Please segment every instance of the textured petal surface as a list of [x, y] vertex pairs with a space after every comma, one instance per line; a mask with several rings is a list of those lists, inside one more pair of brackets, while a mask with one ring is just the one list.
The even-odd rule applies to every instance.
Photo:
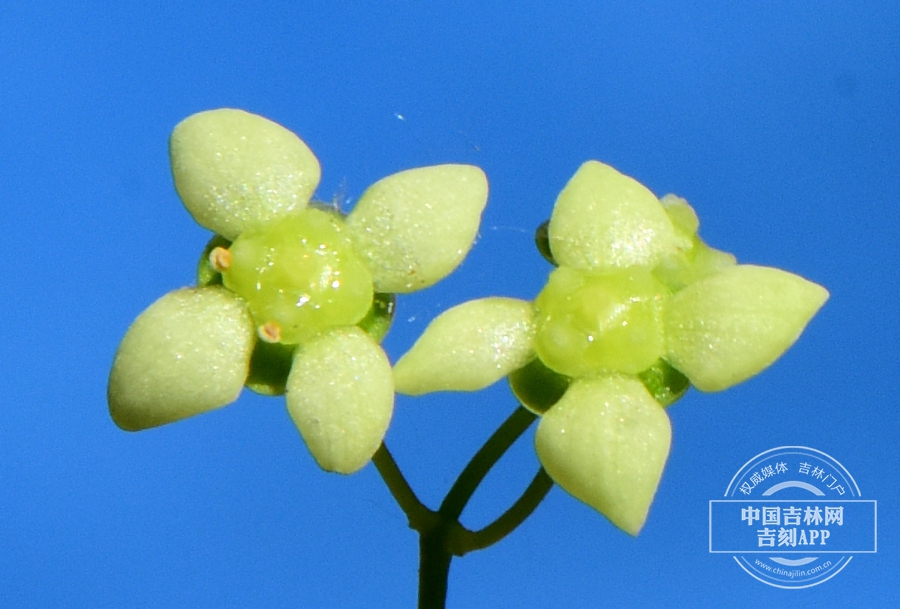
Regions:
[[633, 179], [600, 162], [588, 161], [581, 166], [559, 195], [549, 225], [550, 245], [554, 258], [559, 265], [585, 269], [605, 270], [634, 266], [653, 266], [665, 255], [674, 250], [676, 242], [675, 232], [667, 213], [653, 193]]
[[631, 377], [600, 377], [575, 380], [561, 400], [542, 416], [535, 437], [537, 454], [546, 471], [564, 490], [602, 513], [614, 524], [635, 536], [642, 528], [661, 476], [670, 447], [671, 429], [668, 417], [662, 407], [654, 401], [640, 382]]
[[247, 229], [305, 207], [316, 188], [320, 178], [320, 163], [303, 141], [287, 129], [260, 116], [233, 109], [220, 109], [194, 114], [175, 127], [170, 140], [170, 155], [175, 186], [184, 204], [199, 224], [231, 240]]
[[417, 395], [437, 391], [475, 391], [491, 385], [513, 371], [524, 366], [534, 357], [533, 340], [535, 329], [533, 308], [529, 302], [507, 298], [488, 298], [468, 302], [450, 309], [433, 320], [411, 350], [398, 361], [394, 368], [394, 379], [397, 392], [412, 395]]
[[163, 296], [138, 317], [126, 334], [115, 356], [108, 388], [108, 399], [111, 416], [119, 427], [131, 431], [149, 428], [175, 421], [229, 404], [237, 398], [246, 379], [255, 336], [252, 320], [243, 302], [222, 287], [181, 289]]
[[695, 212], [685, 199], [669, 194], [660, 200], [675, 229], [676, 241], [676, 249], [664, 257], [654, 271], [655, 275], [674, 291], [680, 290], [685, 286], [737, 263], [734, 255], [711, 248], [698, 235], [699, 221]]
[[667, 194], [660, 198], [660, 202], [669, 217], [675, 231], [676, 237], [679, 247], [689, 247], [691, 239], [698, 234], [699, 226], [699, 220], [695, 211], [685, 199], [672, 194]]
[[380, 180], [365, 191], [346, 220], [368, 261], [375, 280], [376, 292], [407, 293], [427, 287], [437, 282], [455, 269], [470, 249], [478, 230], [481, 214], [487, 202], [488, 186], [484, 173], [476, 166], [450, 164], [419, 168], [401, 172]]
[[685, 374], [697, 388], [706, 391], [718, 391], [729, 387], [757, 374], [772, 363], [795, 342], [808, 322], [828, 298], [828, 292], [822, 287], [793, 274], [778, 269], [748, 265], [741, 265], [728, 268], [690, 285], [677, 293], [666, 303], [664, 317], [668, 359], [673, 366]]
[[393, 409], [394, 395], [390, 363], [379, 345], [359, 328], [349, 327], [323, 333], [297, 349], [287, 384], [286, 400], [289, 412], [316, 461], [324, 470], [348, 474], [355, 472], [366, 465], [381, 443], [390, 421]]

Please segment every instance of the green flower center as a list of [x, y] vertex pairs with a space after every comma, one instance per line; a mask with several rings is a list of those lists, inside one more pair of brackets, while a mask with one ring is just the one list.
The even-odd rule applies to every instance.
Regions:
[[637, 374], [652, 366], [665, 351], [661, 317], [661, 304], [669, 290], [645, 269], [631, 269], [624, 271], [596, 273], [561, 266], [551, 274], [547, 284], [535, 301], [537, 320], [536, 350], [538, 355], [547, 367], [561, 374], [574, 377], [584, 376], [601, 371], [616, 371], [629, 374]]
[[354, 325], [365, 317], [373, 302], [373, 282], [371, 274], [355, 251], [341, 219], [335, 214], [307, 207], [301, 212], [280, 219], [262, 228], [243, 232], [226, 252], [217, 249], [212, 252], [213, 264], [221, 269], [224, 285], [246, 300], [263, 340], [288, 344], [300, 343], [316, 334], [332, 327]]

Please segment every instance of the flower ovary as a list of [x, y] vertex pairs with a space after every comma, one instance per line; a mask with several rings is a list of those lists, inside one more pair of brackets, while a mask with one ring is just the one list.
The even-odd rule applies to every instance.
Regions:
[[547, 285], [535, 301], [538, 324], [536, 347], [538, 355], [547, 367], [561, 374], [576, 377], [607, 371], [636, 374], [651, 366], [663, 353], [664, 347], [661, 318], [661, 303], [668, 290], [646, 270], [635, 268], [621, 271], [597, 273], [565, 267], [561, 267], [552, 273]]
[[329, 328], [357, 324], [371, 308], [373, 296], [372, 275], [355, 251], [339, 216], [308, 207], [301, 212], [280, 219], [262, 228], [245, 232], [238, 237], [228, 250], [231, 258], [229, 267], [222, 270], [223, 284], [247, 301], [262, 340], [296, 345]]

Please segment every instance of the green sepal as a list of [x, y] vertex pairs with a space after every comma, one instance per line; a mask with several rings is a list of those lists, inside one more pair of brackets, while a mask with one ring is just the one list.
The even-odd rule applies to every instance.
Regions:
[[732, 266], [689, 285], [672, 296], [665, 304], [664, 322], [667, 347], [666, 359], [690, 378], [693, 385], [702, 391], [711, 392], [723, 390], [758, 374], [781, 356], [798, 338], [806, 325], [828, 298], [828, 292], [823, 287], [788, 272], [773, 268], [748, 265]]
[[116, 353], [109, 379], [108, 396], [110, 414], [117, 425], [126, 431], [136, 431], [170, 423], [224, 406], [236, 400], [245, 382], [256, 337], [251, 317], [245, 303], [223, 287], [182, 288], [167, 294], [152, 304], [130, 326]]
[[217, 247], [228, 248], [231, 246], [231, 242], [220, 235], [216, 234], [207, 243], [197, 264], [197, 283], [198, 287], [204, 287], [216, 285], [222, 285], [223, 282], [221, 273], [211, 266], [209, 258], [211, 251]]
[[232, 240], [248, 229], [261, 227], [271, 221], [304, 209], [318, 185], [321, 175], [319, 162], [309, 148], [296, 134], [266, 118], [239, 110], [225, 108], [197, 113], [180, 122], [171, 133], [169, 149], [175, 188], [188, 211], [201, 226]]
[[367, 263], [373, 276], [376, 291], [402, 293], [417, 291], [431, 285], [444, 278], [460, 264], [474, 242], [488, 195], [487, 179], [482, 169], [467, 165], [445, 164], [402, 171], [382, 179], [365, 190], [346, 219], [346, 225], [355, 238], [357, 251]]
[[247, 388], [259, 394], [269, 396], [283, 395], [291, 368], [293, 355], [297, 345], [291, 345], [261, 341], [257, 341], [251, 357], [248, 377], [245, 384]]
[[550, 477], [565, 491], [602, 513], [614, 524], [631, 535], [637, 535], [644, 523], [661, 477], [671, 443], [671, 426], [667, 415], [635, 377], [622, 375], [575, 378], [563, 397], [541, 417], [535, 435], [535, 446], [539, 460]]
[[495, 383], [514, 371], [524, 366], [535, 357], [533, 346], [534, 330], [534, 310], [531, 303], [513, 298], [491, 297], [466, 302], [446, 310], [432, 321], [410, 350], [395, 363], [393, 372], [396, 392], [406, 395], [420, 395], [437, 391], [478, 391]]
[[390, 362], [381, 347], [363, 330], [354, 326], [333, 329], [319, 334], [296, 350], [287, 384], [286, 402], [289, 413], [317, 463], [326, 471], [349, 474], [365, 467], [381, 444], [393, 413], [394, 393]]
[[507, 379], [516, 398], [527, 408], [533, 412], [540, 415], [548, 410], [561, 399], [571, 382], [572, 378], [560, 374], [548, 368], [539, 358], [535, 358], [530, 363], [508, 375]]
[[677, 241], [671, 220], [655, 195], [637, 181], [598, 161], [588, 161], [579, 168], [560, 193], [554, 206], [548, 231], [554, 258], [561, 266], [594, 271], [610, 271], [632, 267], [652, 267], [677, 248]]
[[385, 293], [377, 292], [374, 293], [372, 305], [365, 317], [359, 322], [356, 325], [369, 334], [372, 339], [379, 343], [383, 340], [390, 328], [393, 320], [396, 306], [396, 296], [392, 293]]
[[668, 407], [685, 395], [691, 385], [689, 379], [663, 359], [659, 359], [654, 365], [640, 373], [638, 377], [652, 397], [663, 407]]

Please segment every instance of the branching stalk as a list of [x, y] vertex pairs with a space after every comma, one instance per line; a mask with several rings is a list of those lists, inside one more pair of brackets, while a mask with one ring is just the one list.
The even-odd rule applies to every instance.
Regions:
[[408, 518], [409, 526], [420, 534], [419, 609], [441, 609], [445, 607], [450, 565], [453, 557], [488, 547], [500, 541], [527, 519], [540, 503], [552, 486], [552, 481], [542, 467], [517, 501], [491, 524], [476, 532], [466, 529], [459, 521], [459, 517], [475, 491], [493, 466], [528, 428], [537, 417], [520, 405], [492, 435], [462, 471], [437, 511], [429, 509], [419, 500], [406, 480], [385, 444], [381, 445], [373, 457], [373, 462], [392, 495]]

